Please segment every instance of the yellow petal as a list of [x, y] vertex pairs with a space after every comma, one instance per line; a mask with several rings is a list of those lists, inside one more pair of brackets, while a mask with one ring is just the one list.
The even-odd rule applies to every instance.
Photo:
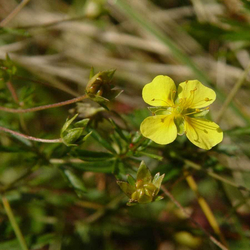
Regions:
[[176, 87], [174, 82], [171, 78], [167, 76], [159, 75], [154, 78], [152, 82], [145, 85], [142, 92], [142, 96], [145, 102], [153, 106], [170, 106], [174, 105], [173, 100], [175, 95]]
[[197, 146], [203, 149], [209, 150], [210, 149], [214, 146], [221, 142], [223, 138], [223, 133], [219, 126], [215, 123], [211, 121], [205, 119], [199, 118], [195, 118], [185, 117], [185, 127], [186, 135], [191, 142]]
[[185, 108], [200, 108], [208, 106], [213, 103], [216, 98], [216, 96], [215, 92], [211, 89], [205, 86], [200, 82], [197, 80], [191, 80], [189, 81], [183, 82], [179, 84], [178, 91], [178, 96], [179, 100], [183, 98], [183, 104]]
[[143, 136], [148, 138], [159, 144], [168, 144], [172, 142], [176, 139], [177, 135], [177, 130], [176, 126], [174, 122], [174, 116], [170, 115], [169, 116], [163, 115], [155, 115], [157, 116], [152, 116], [148, 117], [141, 123], [140, 130]]

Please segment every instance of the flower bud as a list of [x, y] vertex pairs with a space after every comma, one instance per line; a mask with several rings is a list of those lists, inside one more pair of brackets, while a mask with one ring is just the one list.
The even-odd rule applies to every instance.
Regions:
[[115, 70], [106, 70], [108, 71], [103, 71], [98, 73], [93, 76], [92, 76], [87, 85], [86, 89], [86, 93], [90, 98], [99, 103], [101, 103], [109, 101], [113, 99], [119, 95], [122, 91], [117, 89], [113, 89], [114, 85], [111, 83]]
[[128, 179], [129, 183], [121, 181], [117, 181], [117, 183], [123, 191], [130, 199], [127, 205], [134, 205], [138, 203], [149, 203], [158, 200], [162, 199], [164, 197], [158, 196], [157, 196], [160, 189], [161, 183], [165, 175], [164, 174], [160, 176], [158, 172], [152, 179], [152, 176], [149, 170], [144, 163], [143, 161], [138, 169], [136, 181], [129, 175]]
[[61, 130], [61, 137], [64, 144], [68, 146], [76, 146], [81, 143], [84, 142], [91, 133], [86, 133], [84, 129], [89, 121], [89, 119], [84, 119], [73, 124], [72, 123], [76, 118], [78, 115], [77, 113], [74, 117], [68, 120], [68, 118]]

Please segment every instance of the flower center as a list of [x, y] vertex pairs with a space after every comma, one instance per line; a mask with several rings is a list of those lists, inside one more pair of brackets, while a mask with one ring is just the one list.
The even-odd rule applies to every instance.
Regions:
[[182, 114], [184, 110], [183, 106], [181, 105], [176, 105], [178, 106], [174, 106], [173, 109], [172, 113], [176, 116], [178, 116]]

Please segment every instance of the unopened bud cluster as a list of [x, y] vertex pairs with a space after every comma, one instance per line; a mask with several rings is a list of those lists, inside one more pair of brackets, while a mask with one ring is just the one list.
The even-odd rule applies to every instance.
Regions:
[[163, 179], [165, 175], [164, 174], [160, 176], [160, 173], [157, 173], [153, 178], [149, 170], [146, 166], [144, 162], [142, 162], [138, 170], [136, 180], [134, 180], [132, 176], [128, 175], [128, 182], [118, 181], [117, 182], [120, 187], [122, 190], [130, 199], [127, 205], [134, 205], [138, 203], [149, 203], [155, 201], [160, 200], [164, 197], [160, 196], [157, 196], [159, 192], [161, 185]]

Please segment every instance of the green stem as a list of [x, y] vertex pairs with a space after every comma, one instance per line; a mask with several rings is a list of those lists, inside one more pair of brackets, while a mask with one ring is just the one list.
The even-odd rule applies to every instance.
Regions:
[[28, 250], [28, 248], [24, 238], [20, 229], [16, 221], [11, 208], [9, 203], [7, 199], [4, 195], [2, 195], [2, 199], [3, 205], [9, 219], [14, 231], [22, 249], [24, 250]]

